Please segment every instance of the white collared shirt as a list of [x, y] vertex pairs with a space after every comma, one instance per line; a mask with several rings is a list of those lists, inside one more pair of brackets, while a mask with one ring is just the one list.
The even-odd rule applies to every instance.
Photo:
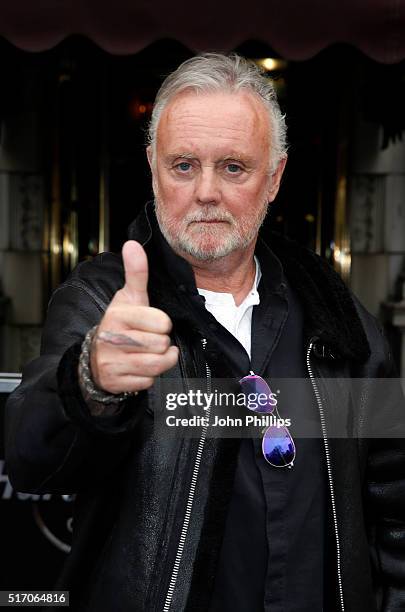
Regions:
[[241, 304], [236, 306], [232, 293], [223, 293], [197, 288], [199, 294], [205, 298], [205, 307], [216, 319], [225, 328], [241, 343], [251, 358], [251, 329], [253, 306], [260, 304], [260, 297], [257, 289], [261, 278], [261, 271], [259, 261], [255, 255], [254, 259], [256, 266], [255, 278], [251, 289]]

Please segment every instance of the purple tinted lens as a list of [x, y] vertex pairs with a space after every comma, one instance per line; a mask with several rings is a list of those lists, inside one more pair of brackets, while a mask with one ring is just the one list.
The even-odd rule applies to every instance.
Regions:
[[285, 467], [293, 464], [295, 457], [295, 445], [286, 427], [282, 427], [270, 426], [266, 431], [263, 437], [262, 448], [263, 454], [267, 462], [276, 467]]
[[275, 396], [274, 396], [265, 380], [259, 376], [255, 375], [250, 375], [243, 378], [239, 381], [246, 400], [246, 407], [255, 412], [261, 414], [268, 414], [272, 413], [276, 404]]

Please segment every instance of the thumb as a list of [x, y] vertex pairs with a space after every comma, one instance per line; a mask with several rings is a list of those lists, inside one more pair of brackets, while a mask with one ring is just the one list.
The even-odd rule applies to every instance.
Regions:
[[149, 306], [149, 300], [147, 291], [148, 275], [148, 263], [147, 256], [141, 244], [135, 241], [131, 240], [123, 244], [122, 253], [125, 275], [125, 283], [124, 290], [134, 304], [138, 305]]

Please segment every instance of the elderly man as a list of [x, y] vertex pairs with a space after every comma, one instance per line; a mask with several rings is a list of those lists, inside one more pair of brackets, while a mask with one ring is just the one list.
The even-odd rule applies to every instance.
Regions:
[[[58, 586], [71, 591], [71, 609], [84, 612], [177, 611], [245, 612], [388, 611], [405, 609], [405, 569], [398, 560], [404, 549], [404, 444], [392, 438], [389, 443], [327, 438], [331, 399], [322, 385], [323, 378], [389, 376], [392, 360], [377, 323], [353, 298], [336, 273], [313, 253], [275, 235], [267, 242], [257, 236], [269, 205], [277, 195], [286, 160], [286, 127], [271, 83], [252, 65], [236, 55], [204, 54], [186, 62], [165, 80], [157, 96], [150, 127], [149, 159], [155, 199], [133, 223], [121, 257], [106, 253], [80, 265], [52, 297], [43, 336], [41, 356], [26, 367], [21, 385], [9, 400], [7, 420], [7, 461], [12, 484], [21, 491], [76, 493], [73, 545]], [[310, 381], [310, 394], [283, 407], [287, 416], [316, 423], [320, 435], [297, 439], [278, 464], [261, 438], [210, 439], [203, 425], [198, 439], [155, 435], [152, 419], [159, 409], [158, 380], [219, 377], [255, 383], [269, 376]], [[372, 401], [364, 389], [355, 432], [371, 419]]]

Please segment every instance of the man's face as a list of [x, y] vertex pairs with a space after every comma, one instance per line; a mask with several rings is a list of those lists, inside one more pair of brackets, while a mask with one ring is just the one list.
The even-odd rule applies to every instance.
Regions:
[[267, 212], [267, 204], [275, 199], [285, 163], [284, 159], [270, 176], [269, 118], [266, 109], [256, 97], [248, 92], [200, 94], [185, 92], [175, 97], [163, 111], [157, 130], [156, 156], [153, 160], [153, 150], [148, 149], [148, 156], [152, 171], [157, 218], [163, 234], [174, 250], [181, 255], [187, 254], [198, 260], [207, 261], [223, 257], [236, 250], [244, 249], [256, 239], [258, 230]]

